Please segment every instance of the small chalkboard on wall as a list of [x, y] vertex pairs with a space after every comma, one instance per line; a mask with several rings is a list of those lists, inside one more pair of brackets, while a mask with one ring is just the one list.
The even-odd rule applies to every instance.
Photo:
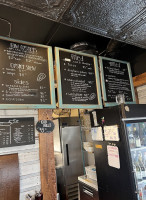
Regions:
[[18, 146], [35, 144], [35, 139], [34, 122], [34, 118], [32, 117], [29, 117], [25, 118], [0, 118], [0, 148]]
[[35, 44], [6, 38], [4, 37], [0, 37], [0, 97], [0, 109], [35, 108], [56, 108], [55, 97], [54, 76], [53, 71], [52, 48], [44, 45]]
[[98, 70], [97, 57], [94, 55], [87, 54], [70, 50], [55, 47], [56, 66], [57, 68], [58, 94], [59, 108], [93, 108], [102, 108], [101, 94], [100, 85], [99, 73]]
[[124, 98], [124, 102], [127, 104], [135, 103], [135, 94], [133, 85], [133, 81], [131, 71], [130, 63], [128, 62], [123, 61], [100, 56], [99, 59], [101, 75], [101, 82], [102, 92], [104, 104], [105, 108], [107, 106], [113, 106], [118, 104], [117, 97], [121, 95], [123, 95]]
[[37, 122], [36, 127], [37, 131], [41, 133], [51, 133], [54, 129], [55, 125], [54, 125], [53, 121], [49, 120], [41, 120]]

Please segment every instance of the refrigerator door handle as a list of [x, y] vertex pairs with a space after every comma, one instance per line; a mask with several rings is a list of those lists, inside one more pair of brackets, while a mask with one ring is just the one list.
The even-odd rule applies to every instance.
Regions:
[[66, 144], [66, 158], [67, 164], [69, 167], [69, 151], [68, 144]]

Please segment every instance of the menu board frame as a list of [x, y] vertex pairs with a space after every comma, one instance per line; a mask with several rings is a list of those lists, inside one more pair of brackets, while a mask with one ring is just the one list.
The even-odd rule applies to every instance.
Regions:
[[14, 42], [21, 44], [28, 45], [35, 47], [39, 47], [44, 48], [47, 50], [48, 64], [49, 79], [50, 91], [50, 99], [51, 103], [49, 104], [0, 104], [0, 109], [36, 109], [47, 108], [45, 109], [52, 108], [50, 109], [56, 108], [55, 92], [54, 75], [53, 66], [53, 62], [52, 47], [50, 46], [28, 42], [27, 42], [20, 40], [9, 38], [1, 36], [0, 35], [0, 39], [5, 41]]
[[[56, 69], [57, 75], [57, 83], [58, 91], [57, 89], [58, 94], [58, 98], [59, 108], [80, 109], [101, 109], [103, 108], [102, 103], [101, 96], [100, 81], [98, 67], [97, 56], [80, 52], [70, 50], [62, 48], [56, 47], [55, 48], [55, 55], [56, 65], [57, 71]], [[93, 58], [94, 64], [94, 68], [96, 84], [96, 90], [97, 94], [98, 104], [68, 104], [70, 103], [66, 104], [63, 103], [62, 94], [61, 77], [60, 57], [59, 54], [60, 51], [62, 51], [75, 54], [89, 57]]]
[[122, 63], [127, 65], [129, 78], [131, 90], [132, 97], [133, 101], [129, 102], [124, 102], [127, 104], [135, 104], [136, 102], [135, 93], [133, 83], [132, 74], [130, 64], [129, 62], [119, 60], [105, 57], [101, 56], [98, 57], [99, 61], [100, 69], [101, 85], [102, 90], [103, 102], [105, 107], [114, 106], [118, 105], [118, 102], [117, 104], [115, 99], [115, 102], [107, 102], [107, 94], [105, 85], [104, 74], [103, 60], [113, 61], [115, 62]]

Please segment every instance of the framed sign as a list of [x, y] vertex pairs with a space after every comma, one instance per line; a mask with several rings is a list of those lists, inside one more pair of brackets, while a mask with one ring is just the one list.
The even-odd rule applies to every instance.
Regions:
[[26, 145], [35, 144], [35, 139], [34, 122], [34, 118], [32, 117], [29, 117], [25, 118], [0, 118], [0, 148], [16, 146]]
[[65, 49], [55, 47], [55, 53], [57, 69], [58, 92], [59, 109], [60, 108], [94, 108], [102, 108], [101, 94], [100, 85], [99, 73], [98, 70], [97, 57], [93, 55], [83, 53]]
[[133, 84], [132, 76], [131, 72], [130, 63], [122, 61], [104, 57], [101, 57], [100, 55], [99, 59], [101, 75], [102, 94], [103, 96], [104, 106], [111, 106], [118, 105], [116, 102], [116, 96], [120, 94], [124, 94], [125, 99], [125, 103], [128, 104], [134, 103], [136, 102], [135, 98], [135, 94]]
[[55, 97], [54, 76], [53, 69], [52, 52], [52, 48], [47, 46], [36, 44], [0, 37], [0, 77], [1, 75], [0, 82], [0, 109], [9, 109], [32, 108], [56, 108]]

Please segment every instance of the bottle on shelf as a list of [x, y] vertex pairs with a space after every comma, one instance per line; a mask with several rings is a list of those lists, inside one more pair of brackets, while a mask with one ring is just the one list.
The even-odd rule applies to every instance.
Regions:
[[140, 133], [141, 137], [141, 142], [143, 146], [146, 146], [146, 123], [144, 122], [140, 124], [140, 131], [141, 135]]
[[146, 152], [144, 152], [144, 165], [146, 169]]
[[136, 175], [136, 166], [134, 162], [133, 163], [133, 169]]
[[143, 162], [142, 155], [142, 154], [139, 150], [138, 155], [138, 159], [139, 165], [141, 169], [142, 177], [143, 180], [146, 180], [146, 170], [145, 166]]
[[141, 167], [139, 165], [138, 158], [136, 154], [136, 152], [134, 152], [133, 157], [133, 168], [135, 172], [136, 176], [138, 182], [142, 181], [142, 174]]
[[142, 187], [139, 191], [139, 200], [145, 200], [143, 198]]
[[144, 184], [143, 189], [143, 199], [145, 200], [146, 198], [146, 184]]
[[135, 141], [135, 137], [134, 137], [131, 124], [127, 124], [127, 128], [128, 136], [129, 140], [130, 148], [135, 148], [136, 146]]
[[137, 148], [141, 147], [141, 143], [140, 139], [139, 134], [138, 124], [133, 124], [133, 134], [135, 138], [135, 145]]

